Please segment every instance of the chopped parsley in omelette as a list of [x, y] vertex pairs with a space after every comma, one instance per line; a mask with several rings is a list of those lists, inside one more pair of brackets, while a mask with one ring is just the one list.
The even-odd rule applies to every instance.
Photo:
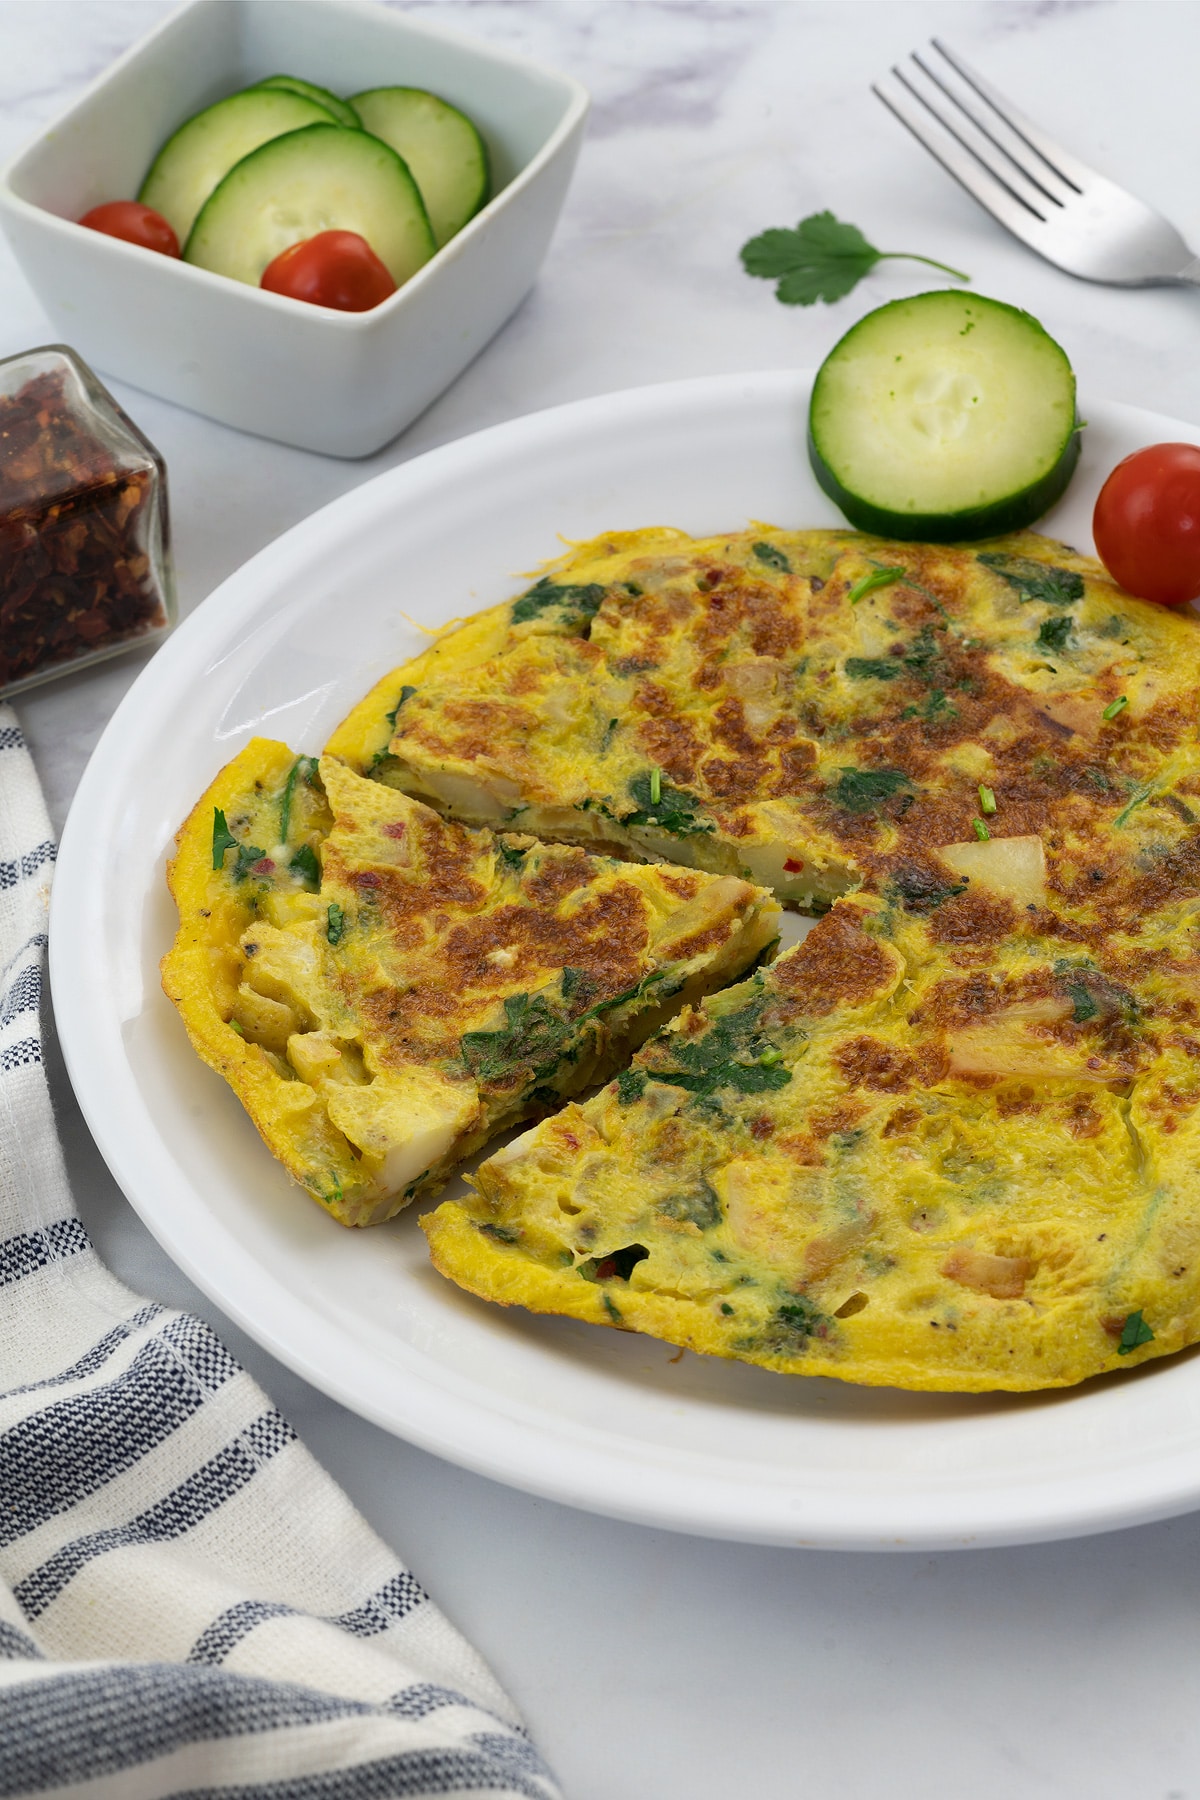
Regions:
[[283, 745], [255, 739], [221, 774], [185, 822], [169, 876], [182, 921], [162, 977], [200, 1055], [229, 1081], [277, 1158], [339, 1221], [357, 1226], [388, 1218], [418, 1192], [428, 1192], [495, 1133], [605, 1079], [676, 1009], [742, 974], [774, 946], [778, 908], [767, 894], [745, 882], [664, 866], [645, 867], [446, 822], [425, 806], [330, 759], [298, 758]]
[[446, 1203], [424, 1222], [438, 1268], [485, 1297], [647, 1331], [670, 1341], [784, 1370], [920, 1388], [1022, 1389], [1061, 1385], [1175, 1350], [1200, 1338], [1200, 636], [1194, 619], [1131, 600], [1093, 562], [1033, 533], [964, 548], [765, 529], [700, 543], [665, 531], [596, 540], [510, 603], [449, 634], [370, 695], [334, 739], [342, 755], [451, 812], [762, 880], [785, 902], [828, 912], [799, 949], [672, 1023], [599, 1096], [550, 1118], [480, 1167], [471, 1199]]

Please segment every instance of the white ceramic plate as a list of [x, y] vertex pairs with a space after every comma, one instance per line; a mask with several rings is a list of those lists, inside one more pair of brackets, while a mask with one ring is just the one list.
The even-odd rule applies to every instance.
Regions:
[[[158, 652], [115, 715], [84, 776], [65, 833], [54, 886], [50, 961], [59, 1029], [80, 1105], [117, 1180], [164, 1247], [205, 1291], [283, 1362], [362, 1415], [474, 1471], [552, 1498], [643, 1523], [732, 1538], [848, 1548], [945, 1547], [1053, 1538], [1170, 1516], [1200, 1502], [1200, 1359], [1193, 1353], [1067, 1392], [1033, 1398], [914, 1395], [780, 1375], [685, 1354], [650, 1339], [489, 1306], [462, 1293], [431, 1271], [413, 1215], [360, 1234], [339, 1229], [274, 1164], [225, 1084], [198, 1064], [158, 983], [157, 966], [175, 928], [162, 870], [175, 829], [220, 766], [259, 731], [311, 753], [373, 680], [419, 647], [419, 630], [503, 599], [566, 538], [660, 523], [712, 534], [758, 519], [792, 527], [838, 521], [809, 474], [804, 445], [808, 376], [759, 374], [702, 380], [598, 398], [514, 422], [440, 449], [376, 478], [294, 529], [231, 577]], [[1089, 399], [1082, 467], [1045, 529], [1090, 548], [1090, 511], [1101, 478], [1119, 457], [1144, 442], [1200, 437], [1200, 429]]]

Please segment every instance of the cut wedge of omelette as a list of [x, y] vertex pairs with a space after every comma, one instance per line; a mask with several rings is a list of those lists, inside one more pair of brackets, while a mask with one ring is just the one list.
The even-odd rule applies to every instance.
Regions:
[[282, 744], [255, 739], [218, 777], [183, 826], [169, 876], [182, 921], [162, 979], [200, 1055], [230, 1083], [276, 1157], [340, 1222], [360, 1226], [389, 1217], [417, 1193], [435, 1189], [493, 1134], [607, 1078], [675, 1009], [738, 977], [775, 946], [778, 906], [749, 883], [661, 865], [646, 867], [446, 822], [428, 808], [332, 759], [299, 758]]
[[438, 1268], [490, 1299], [646, 1331], [676, 1343], [781, 1369], [924, 1389], [1027, 1389], [1061, 1385], [1175, 1350], [1200, 1338], [1200, 637], [1195, 620], [1131, 600], [1093, 562], [1033, 533], [962, 549], [763, 529], [699, 543], [664, 531], [597, 540], [514, 601], [451, 633], [370, 695], [334, 740], [342, 754], [446, 809], [763, 879], [783, 901], [830, 911], [795, 952], [675, 1021], [599, 1096], [549, 1119], [480, 1167], [471, 1200], [447, 1203], [424, 1222]]

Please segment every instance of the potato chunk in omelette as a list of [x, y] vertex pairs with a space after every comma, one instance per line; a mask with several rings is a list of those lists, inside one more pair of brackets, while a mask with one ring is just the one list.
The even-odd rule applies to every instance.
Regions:
[[673, 1011], [741, 975], [775, 944], [778, 908], [769, 895], [748, 883], [665, 866], [645, 867], [446, 822], [423, 805], [328, 758], [298, 758], [283, 745], [256, 739], [221, 773], [185, 823], [169, 876], [182, 921], [162, 977], [200, 1055], [231, 1083], [268, 1145], [296, 1179], [341, 1222], [360, 1226], [389, 1217], [417, 1193], [430, 1190], [497, 1132], [607, 1078]]

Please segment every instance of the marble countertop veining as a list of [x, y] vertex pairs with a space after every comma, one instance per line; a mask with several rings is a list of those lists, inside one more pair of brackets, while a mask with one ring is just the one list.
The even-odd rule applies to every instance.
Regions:
[[[1165, 0], [422, 0], [406, 9], [570, 70], [592, 90], [595, 111], [573, 188], [541, 280], [514, 319], [447, 393], [399, 440], [366, 462], [339, 462], [247, 438], [124, 386], [116, 393], [169, 461], [182, 611], [188, 612], [250, 555], [309, 512], [385, 468], [460, 434], [578, 396], [688, 375], [819, 363], [835, 337], [874, 305], [925, 286], [918, 264], [886, 263], [835, 308], [786, 309], [740, 271], [736, 250], [751, 233], [828, 205], [885, 249], [914, 249], [970, 271], [979, 290], [1030, 309], [1069, 350], [1082, 396], [1107, 396], [1200, 421], [1200, 295], [1167, 289], [1127, 292], [1081, 285], [1020, 249], [935, 167], [868, 93], [869, 80], [934, 34], [945, 38], [1066, 143], [1158, 207], [1200, 249], [1194, 74], [1200, 54], [1200, 7]], [[607, 1521], [501, 1488], [391, 1438], [318, 1394], [246, 1338], [170, 1264], [111, 1183], [57, 1065], [54, 1086], [72, 1177], [87, 1222], [110, 1265], [136, 1288], [209, 1316], [368, 1516], [498, 1670], [574, 1800], [710, 1800], [834, 1790], [855, 1800], [1078, 1800], [1193, 1800], [1200, 1792], [1200, 1727], [1194, 1647], [1200, 1615], [1200, 1516], [1060, 1545], [936, 1555], [847, 1555], [714, 1543]], [[11, 153], [169, 8], [157, 0], [0, 0], [0, 157]], [[89, 752], [139, 665], [136, 656], [34, 691], [18, 705], [59, 825]], [[0, 356], [54, 336], [3, 243], [0, 247]]]

